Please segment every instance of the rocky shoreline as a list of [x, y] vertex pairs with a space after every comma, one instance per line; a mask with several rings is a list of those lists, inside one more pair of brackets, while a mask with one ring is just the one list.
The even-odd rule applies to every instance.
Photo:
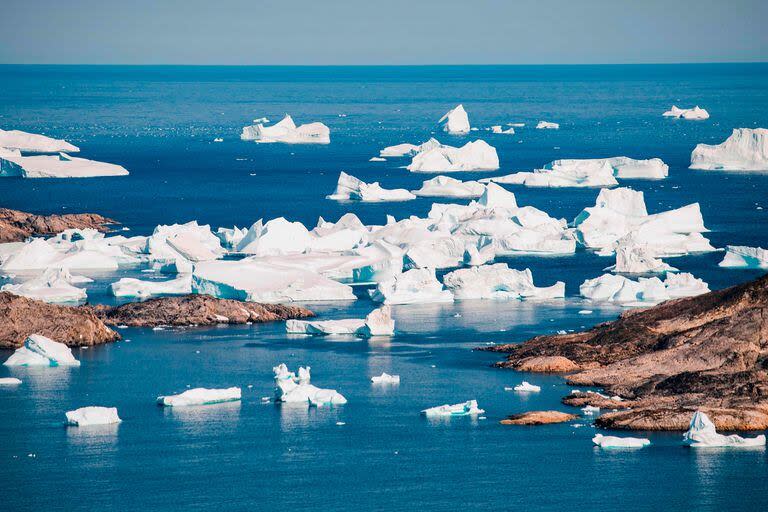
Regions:
[[65, 214], [39, 215], [0, 207], [0, 243], [15, 242], [22, 242], [31, 236], [50, 236], [69, 229], [94, 229], [104, 232], [109, 231], [109, 225], [119, 224], [118, 222], [101, 215], [89, 213], [75, 214]]
[[768, 430], [768, 275], [754, 281], [694, 297], [668, 301], [651, 308], [624, 312], [616, 321], [598, 325], [587, 331], [569, 334], [538, 336], [523, 343], [480, 348], [507, 354], [507, 360], [497, 363], [498, 367], [534, 372], [563, 372], [571, 385], [603, 388], [606, 395], [590, 393], [571, 394], [563, 399], [563, 404], [580, 407], [588, 405], [611, 410], [597, 418], [596, 424], [603, 428], [642, 430], [685, 430], [694, 411], [701, 410], [711, 417], [719, 430]]

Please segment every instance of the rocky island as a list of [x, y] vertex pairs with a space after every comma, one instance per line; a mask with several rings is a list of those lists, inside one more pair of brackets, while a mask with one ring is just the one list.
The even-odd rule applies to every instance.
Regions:
[[21, 242], [32, 236], [45, 236], [54, 235], [68, 229], [94, 229], [104, 232], [109, 230], [108, 226], [118, 224], [118, 222], [103, 216], [93, 213], [39, 215], [6, 208], [0, 208], [0, 243], [15, 242]]

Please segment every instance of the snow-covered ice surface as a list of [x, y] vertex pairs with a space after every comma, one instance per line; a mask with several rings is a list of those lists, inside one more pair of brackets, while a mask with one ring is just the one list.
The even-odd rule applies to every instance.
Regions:
[[643, 438], [609, 436], [608, 436], [598, 433], [591, 439], [594, 444], [603, 448], [642, 448], [651, 444], [650, 440]]
[[125, 176], [130, 174], [125, 168], [119, 165], [70, 156], [64, 153], [56, 155], [46, 155], [24, 156], [0, 153], [0, 177], [45, 178], [84, 178], [118, 176]]
[[119, 419], [117, 407], [86, 406], [75, 410], [69, 411], [65, 413], [67, 425], [80, 427], [100, 425], [106, 425], [119, 423], [123, 420]]
[[180, 407], [206, 405], [210, 405], [241, 400], [241, 390], [238, 386], [220, 389], [193, 388], [176, 395], [158, 396], [157, 401], [158, 405], [170, 407]]
[[282, 120], [272, 125], [267, 126], [262, 122], [258, 122], [254, 125], [243, 127], [241, 135], [241, 139], [245, 141], [252, 141], [260, 143], [314, 144], [330, 144], [330, 130], [325, 124], [318, 122], [309, 123], [297, 126], [290, 115], [286, 115]]
[[0, 129], [0, 148], [4, 148], [10, 150], [17, 150], [25, 152], [42, 153], [78, 152], [79, 148], [63, 140], [53, 138], [43, 135], [30, 133], [18, 130], [6, 130]]
[[462, 198], [476, 198], [482, 195], [486, 187], [482, 184], [476, 181], [463, 181], [446, 176], [439, 176], [424, 181], [421, 188], [412, 192], [418, 197], [439, 197]]
[[422, 414], [429, 418], [442, 418], [468, 416], [476, 416], [484, 413], [485, 411], [479, 408], [478, 405], [477, 400], [470, 400], [466, 402], [452, 405], [447, 404], [426, 409], [421, 411]]
[[761, 435], [747, 438], [736, 435], [724, 435], [717, 433], [715, 426], [706, 414], [700, 411], [696, 411], [693, 415], [689, 426], [689, 430], [683, 435], [683, 444], [689, 446], [698, 448], [703, 447], [745, 447], [766, 446], [766, 435]]
[[716, 145], [698, 144], [691, 154], [691, 169], [710, 170], [759, 171], [768, 171], [768, 129], [762, 128], [739, 128], [733, 130], [732, 134], [722, 143]]
[[63, 343], [57, 342], [39, 334], [31, 334], [26, 338], [22, 347], [17, 349], [4, 363], [5, 366], [80, 366], [80, 362], [74, 356], [70, 348]]

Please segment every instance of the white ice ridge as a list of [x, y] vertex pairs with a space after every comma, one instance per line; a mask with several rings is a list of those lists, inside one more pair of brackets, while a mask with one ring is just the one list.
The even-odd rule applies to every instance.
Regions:
[[17, 130], [4, 130], [0, 129], [0, 148], [5, 148], [11, 150], [16, 150], [25, 152], [42, 153], [78, 152], [79, 148], [63, 140], [56, 139], [38, 134], [34, 134]]
[[452, 302], [454, 298], [452, 293], [448, 290], [444, 289], [442, 284], [436, 278], [434, 269], [426, 268], [415, 268], [394, 276], [390, 280], [379, 282], [376, 288], [370, 291], [370, 296], [374, 301], [386, 304], [401, 304], [434, 303]]
[[83, 301], [87, 298], [86, 290], [75, 286], [72, 284], [91, 282], [91, 279], [80, 276], [72, 276], [67, 269], [53, 268], [46, 270], [43, 274], [18, 284], [4, 284], [0, 289], [18, 295], [50, 303], [67, 303]]
[[544, 299], [563, 298], [565, 294], [565, 282], [559, 282], [549, 287], [536, 287], [533, 283], [533, 278], [530, 269], [520, 270], [509, 268], [505, 262], [456, 270], [444, 276], [443, 281], [446, 288], [451, 291], [456, 299], [494, 299], [498, 300], [511, 299]]
[[557, 123], [545, 121], [539, 121], [536, 127], [536, 129], [559, 129], [559, 124]]
[[524, 380], [521, 384], [514, 386], [514, 391], [521, 392], [529, 392], [536, 393], [541, 391], [541, 387], [536, 385], [531, 384]]
[[465, 198], [476, 198], [482, 195], [486, 187], [482, 184], [476, 181], [463, 181], [446, 176], [441, 175], [434, 178], [424, 181], [421, 188], [412, 192], [418, 197], [442, 197]]
[[670, 110], [664, 112], [662, 116], [690, 120], [704, 120], [709, 118], [710, 116], [707, 110], [700, 108], [698, 105], [689, 109], [679, 108], [673, 104]]
[[467, 143], [460, 148], [444, 145], [440, 145], [416, 153], [411, 162], [406, 168], [412, 172], [424, 172], [433, 173], [475, 171], [491, 171], [499, 169], [499, 159], [496, 149], [481, 139]]
[[14, 386], [19, 385], [23, 382], [20, 379], [12, 377], [3, 377], [5, 378], [0, 378], [0, 386]]
[[383, 189], [378, 182], [368, 184], [344, 172], [340, 172], [336, 189], [333, 194], [326, 196], [326, 199], [341, 201], [384, 202], [407, 201], [417, 198], [414, 194], [404, 189]]
[[390, 385], [396, 385], [400, 383], [400, 375], [391, 375], [385, 372], [380, 375], [371, 377], [371, 381], [373, 384]]
[[603, 448], [642, 448], [651, 444], [650, 440], [642, 438], [607, 436], [597, 433], [592, 440], [594, 444]]
[[133, 278], [123, 278], [109, 285], [108, 289], [111, 295], [118, 297], [128, 297], [145, 298], [164, 295], [184, 295], [192, 293], [192, 279], [191, 274], [180, 274], [177, 278], [163, 281], [146, 281]]
[[631, 305], [657, 303], [674, 298], [688, 297], [710, 292], [708, 284], [689, 273], [667, 273], [663, 281], [657, 277], [641, 278], [635, 281], [620, 275], [605, 274], [597, 278], [585, 280], [580, 287], [580, 295], [585, 298], [598, 301], [616, 302]]
[[342, 405], [347, 403], [346, 398], [335, 390], [319, 388], [310, 383], [310, 367], [300, 367], [298, 371], [298, 377], [294, 372], [290, 372], [285, 364], [281, 364], [273, 368], [275, 383], [275, 397], [276, 401], [287, 403], [303, 403], [316, 406], [337, 405]]
[[113, 407], [87, 406], [71, 411], [65, 413], [67, 425], [80, 427], [87, 426], [116, 424], [123, 421], [119, 418], [117, 408]]
[[208, 405], [241, 400], [241, 389], [238, 387], [229, 387], [231, 388], [218, 389], [196, 388], [187, 390], [180, 394], [165, 396], [158, 396], [157, 401], [158, 405], [172, 407], [182, 407], [189, 406]]
[[53, 155], [21, 156], [19, 152], [14, 153], [0, 149], [0, 177], [47, 178], [80, 178], [118, 176], [124, 176], [129, 174], [125, 168], [119, 165], [70, 156], [64, 153]]
[[479, 408], [476, 400], [470, 400], [466, 402], [453, 405], [449, 405], [447, 404], [426, 409], [420, 412], [427, 417], [446, 417], [469, 416], [473, 416], [483, 414], [485, 411]]
[[768, 129], [762, 128], [739, 128], [733, 130], [732, 134], [722, 143], [716, 145], [698, 144], [691, 154], [691, 169], [716, 170], [768, 171]]
[[266, 126], [261, 122], [257, 122], [253, 125], [244, 127], [241, 134], [241, 139], [247, 141], [253, 141], [261, 143], [277, 143], [275, 142], [294, 144], [330, 144], [330, 131], [328, 127], [322, 123], [315, 122], [298, 126], [296, 125], [290, 115], [286, 115], [282, 120], [270, 126]]
[[434, 138], [430, 138], [428, 141], [420, 145], [417, 145], [406, 143], [386, 147], [380, 151], [379, 157], [390, 158], [396, 158], [408, 156], [413, 156], [421, 152], [441, 146], [440, 142]]
[[715, 250], [702, 234], [706, 231], [698, 202], [680, 208], [652, 215], [647, 214], [643, 193], [627, 188], [602, 189], [597, 198], [595, 206], [584, 209], [573, 222], [577, 239], [584, 247], [599, 250], [604, 254], [609, 254], [614, 251], [619, 240], [632, 233], [632, 244], [645, 246], [653, 257], [677, 256], [695, 252], [706, 252]]
[[693, 447], [743, 447], [766, 446], [766, 435], [761, 435], [751, 438], [746, 438], [736, 435], [724, 435], [717, 433], [715, 426], [705, 413], [698, 411], [693, 414], [690, 424], [689, 429], [683, 436], [683, 444]]
[[470, 125], [468, 115], [463, 106], [460, 104], [448, 112], [440, 119], [438, 123], [441, 129], [449, 134], [458, 135], [464, 135], [470, 132]]
[[768, 250], [759, 247], [737, 246], [727, 246], [725, 257], [719, 264], [720, 267], [737, 268], [768, 268]]
[[79, 366], [80, 362], [74, 358], [71, 349], [63, 343], [59, 343], [39, 334], [32, 334], [26, 338], [22, 347], [17, 349], [5, 362], [4, 365], [9, 366]]
[[391, 316], [390, 306], [384, 305], [368, 314], [365, 319], [318, 320], [299, 320], [291, 319], [286, 321], [286, 332], [293, 334], [326, 335], [354, 335], [363, 337], [380, 336], [390, 336], [394, 334], [394, 321]]

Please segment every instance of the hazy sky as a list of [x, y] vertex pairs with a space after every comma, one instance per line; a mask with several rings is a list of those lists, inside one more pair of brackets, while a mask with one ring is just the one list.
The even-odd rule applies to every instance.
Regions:
[[255, 64], [369, 64], [600, 63], [768, 61], [768, 0], [375, 0], [22, 0], [0, 0], [0, 63]]

